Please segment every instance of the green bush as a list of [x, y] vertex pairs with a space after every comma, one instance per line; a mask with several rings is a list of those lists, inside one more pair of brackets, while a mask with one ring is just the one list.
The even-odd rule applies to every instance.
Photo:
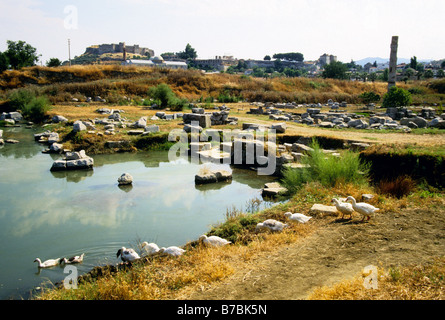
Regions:
[[33, 98], [35, 98], [35, 93], [29, 90], [25, 89], [16, 89], [18, 90], [13, 90], [8, 96], [9, 104], [11, 107], [17, 110], [21, 110], [26, 104], [30, 103]]
[[167, 84], [162, 83], [155, 87], [150, 88], [148, 92], [148, 95], [155, 100], [159, 102], [159, 107], [161, 108], [165, 108], [169, 105], [169, 101], [175, 97], [175, 94]]
[[43, 122], [47, 117], [47, 113], [51, 107], [50, 103], [47, 97], [43, 96], [39, 96], [41, 97], [36, 97], [32, 99], [29, 103], [25, 104], [21, 110], [24, 117], [29, 120], [34, 122], [39, 123]]
[[167, 84], [162, 83], [155, 87], [149, 88], [148, 94], [161, 109], [164, 108], [170, 107], [172, 111], [181, 111], [188, 105], [188, 101], [185, 99], [178, 98], [175, 94]]
[[359, 153], [348, 151], [343, 152], [340, 158], [338, 157], [323, 153], [317, 142], [313, 141], [311, 145], [314, 151], [310, 151], [307, 157], [302, 158], [301, 162], [308, 167], [298, 169], [292, 168], [286, 168], [283, 172], [283, 177], [281, 180], [282, 185], [287, 188], [290, 194], [294, 194], [303, 184], [314, 181], [320, 182], [323, 186], [330, 187], [334, 186], [338, 183], [353, 183], [358, 185], [362, 185], [368, 183], [370, 165], [361, 161], [359, 157]]
[[404, 89], [394, 86], [389, 89], [389, 90], [383, 97], [382, 107], [384, 108], [397, 107], [409, 106], [412, 102], [411, 93]]
[[367, 104], [377, 102], [379, 102], [381, 98], [380, 95], [377, 94], [373, 92], [363, 92], [359, 97], [362, 101], [363, 103]]
[[242, 98], [237, 96], [232, 95], [225, 93], [223, 93], [219, 95], [217, 99], [219, 101], [217, 102], [226, 103], [234, 103], [239, 101], [243, 99]]
[[17, 110], [21, 111], [22, 114], [25, 119], [38, 123], [42, 122], [46, 117], [46, 113], [50, 110], [51, 106], [49, 101], [46, 96], [42, 96], [36, 97], [35, 92], [25, 89], [19, 89], [11, 92], [8, 98], [10, 106]]
[[171, 99], [170, 98], [169, 104], [171, 112], [172, 111], [183, 111], [188, 105], [189, 104], [187, 99], [182, 99], [175, 97]]

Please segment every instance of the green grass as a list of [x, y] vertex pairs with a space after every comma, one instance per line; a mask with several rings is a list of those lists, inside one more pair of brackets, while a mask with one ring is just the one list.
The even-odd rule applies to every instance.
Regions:
[[308, 167], [299, 169], [291, 168], [286, 168], [283, 173], [282, 185], [288, 189], [290, 194], [294, 194], [302, 186], [309, 182], [317, 182], [326, 187], [332, 187], [339, 183], [353, 183], [359, 185], [364, 185], [368, 184], [368, 180], [370, 165], [360, 160], [359, 153], [353, 152], [348, 150], [342, 153], [340, 158], [332, 155], [323, 153], [322, 150], [315, 140], [312, 144], [313, 151], [309, 152], [309, 156], [302, 159], [302, 163], [308, 165]]

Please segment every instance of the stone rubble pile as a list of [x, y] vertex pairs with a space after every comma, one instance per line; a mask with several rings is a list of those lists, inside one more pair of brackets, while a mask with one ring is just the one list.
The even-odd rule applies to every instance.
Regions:
[[[322, 104], [312, 104], [296, 105], [295, 103], [281, 104], [271, 104], [251, 103], [258, 108], [251, 108], [248, 114], [254, 114], [269, 115], [269, 119], [279, 121], [291, 121], [312, 126], [317, 126], [325, 128], [345, 128], [368, 129], [389, 129], [402, 130], [409, 133], [411, 129], [432, 127], [433, 128], [445, 129], [445, 115], [438, 116], [433, 108], [425, 107], [417, 114], [407, 108], [388, 108], [386, 112], [376, 113], [369, 118], [364, 116], [353, 113], [344, 112], [338, 109], [348, 107], [346, 102], [339, 103], [329, 100], [325, 106], [329, 106], [331, 111], [325, 112], [321, 112]], [[302, 113], [295, 113], [278, 109], [280, 108], [294, 109], [301, 108], [306, 108], [306, 112]]]

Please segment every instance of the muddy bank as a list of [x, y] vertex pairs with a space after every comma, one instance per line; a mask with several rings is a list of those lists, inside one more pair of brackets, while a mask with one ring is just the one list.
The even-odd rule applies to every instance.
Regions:
[[377, 182], [381, 180], [389, 180], [406, 175], [419, 182], [426, 182], [430, 185], [439, 188], [445, 188], [445, 157], [440, 156], [424, 155], [402, 154], [367, 152], [365, 151], [360, 154], [361, 159], [370, 163], [371, 165], [371, 175], [374, 182]]

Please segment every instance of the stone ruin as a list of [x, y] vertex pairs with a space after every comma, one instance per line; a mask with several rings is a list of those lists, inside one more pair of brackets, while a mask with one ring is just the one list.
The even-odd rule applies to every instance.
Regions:
[[199, 122], [199, 127], [204, 128], [209, 128], [213, 125], [222, 125], [229, 124], [236, 125], [238, 120], [237, 118], [233, 117], [229, 117], [229, 111], [231, 110], [224, 105], [218, 108], [221, 111], [207, 112], [202, 108], [192, 108], [192, 113], [187, 113], [183, 114], [183, 121], [185, 125], [190, 125], [194, 122]]

